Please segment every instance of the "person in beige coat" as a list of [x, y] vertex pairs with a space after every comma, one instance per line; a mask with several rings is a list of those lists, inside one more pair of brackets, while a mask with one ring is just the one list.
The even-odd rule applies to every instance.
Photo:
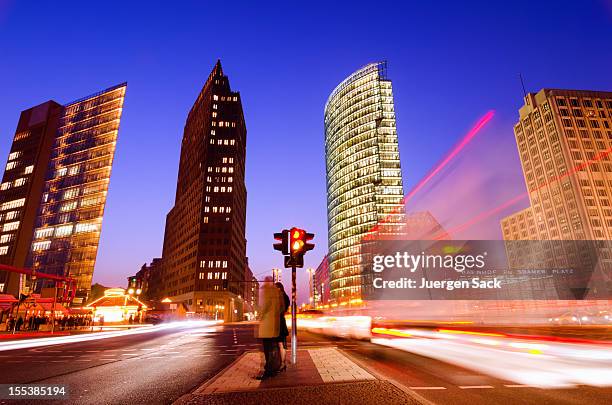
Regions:
[[262, 339], [265, 362], [263, 374], [256, 378], [262, 380], [273, 376], [277, 374], [281, 366], [280, 353], [277, 341], [280, 331], [280, 316], [281, 306], [279, 290], [273, 285], [272, 278], [267, 276], [261, 286], [260, 311], [260, 319], [257, 331], [256, 337]]

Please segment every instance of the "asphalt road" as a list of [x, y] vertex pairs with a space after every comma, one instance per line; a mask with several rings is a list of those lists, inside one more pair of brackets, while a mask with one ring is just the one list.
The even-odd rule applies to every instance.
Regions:
[[[66, 384], [71, 394], [67, 403], [90, 404], [167, 404], [189, 392], [214, 375], [245, 351], [259, 348], [250, 325], [224, 325], [226, 326], [177, 329], [64, 345], [49, 346], [33, 349], [0, 352], [0, 383]], [[564, 389], [539, 389], [501, 380], [473, 371], [421, 356], [365, 342], [332, 339], [300, 331], [299, 340], [300, 347], [336, 346], [356, 361], [377, 375], [413, 392], [425, 402], [440, 404], [577, 404], [612, 404], [612, 389], [586, 386]]]
[[[421, 397], [425, 403], [462, 405], [489, 404], [502, 404], [506, 405], [521, 404], [553, 404], [557, 405], [568, 404], [612, 404], [612, 387], [581, 386], [563, 389], [546, 389], [536, 388], [497, 379], [478, 372], [466, 369], [425, 357], [391, 348], [375, 345], [368, 342], [339, 340], [339, 347], [359, 364], [363, 365], [383, 379], [390, 380]], [[303, 334], [311, 345], [316, 345], [319, 341], [323, 344], [335, 344], [327, 338], [310, 334]]]
[[61, 403], [96, 404], [168, 404], [209, 378], [232, 361], [244, 351], [259, 347], [253, 336], [252, 328], [247, 325], [208, 327], [177, 329], [65, 345], [47, 346], [39, 348], [0, 352], [0, 383], [65, 384], [69, 390], [69, 400]]

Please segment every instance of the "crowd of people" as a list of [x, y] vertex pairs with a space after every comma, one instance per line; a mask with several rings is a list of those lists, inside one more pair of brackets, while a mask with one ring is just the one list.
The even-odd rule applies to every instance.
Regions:
[[257, 337], [262, 340], [265, 360], [264, 371], [257, 379], [262, 380], [272, 377], [285, 370], [286, 370], [287, 354], [287, 344], [288, 330], [285, 318], [285, 314], [289, 308], [290, 302], [288, 295], [285, 293], [283, 285], [281, 282], [273, 283], [270, 276], [265, 278], [261, 288], [261, 318], [257, 330]]
[[[23, 314], [17, 317], [9, 316], [6, 321], [5, 326], [5, 331], [39, 331], [43, 325], [47, 325], [47, 329], [51, 329], [51, 325], [53, 321], [52, 317], [44, 315], [30, 315], [26, 314], [24, 318]], [[88, 315], [65, 315], [55, 318], [55, 330], [72, 330], [91, 326], [92, 318]]]

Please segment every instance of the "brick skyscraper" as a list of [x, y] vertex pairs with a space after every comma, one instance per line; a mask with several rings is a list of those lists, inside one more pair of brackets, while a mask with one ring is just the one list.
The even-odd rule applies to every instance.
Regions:
[[244, 180], [246, 147], [246, 127], [239, 93], [231, 90], [228, 77], [223, 74], [221, 64], [218, 60], [187, 117], [183, 135], [175, 201], [175, 205], [167, 215], [163, 251], [163, 269], [162, 284], [164, 295], [173, 301], [186, 303], [191, 310], [208, 317], [229, 320], [242, 318], [244, 279], [245, 269], [247, 265], [245, 231], [247, 194]]

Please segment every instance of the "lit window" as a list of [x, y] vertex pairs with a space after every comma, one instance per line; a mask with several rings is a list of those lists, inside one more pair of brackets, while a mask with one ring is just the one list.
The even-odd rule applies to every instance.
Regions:
[[13, 152], [9, 154], [8, 158], [8, 162], [9, 161], [13, 160], [21, 156], [22, 152], [18, 151], [17, 152]]
[[5, 182], [0, 185], [0, 190], [5, 190], [10, 188], [12, 183], [10, 182]]
[[21, 198], [21, 199], [12, 200], [7, 202], [2, 203], [0, 206], [0, 210], [2, 211], [15, 208], [24, 206], [25, 202], [25, 198]]
[[73, 230], [73, 225], [64, 225], [66, 226], [61, 226], [56, 228], [55, 233], [55, 237], [63, 237], [71, 235]]
[[48, 238], [52, 236], [54, 232], [54, 228], [52, 227], [48, 227], [50, 228], [44, 228], [36, 230], [35, 235], [35, 239], [43, 239]]
[[19, 211], [10, 211], [6, 213], [5, 220], [12, 220], [18, 217], [19, 215]]
[[218, 100], [218, 96], [217, 95], [213, 95], [213, 100]]
[[199, 275], [199, 279], [202, 280], [204, 279], [205, 274], [202, 272], [200, 272]]
[[31, 174], [33, 172], [34, 166], [35, 165], [28, 165], [30, 166], [26, 166], [24, 170], [24, 174]]
[[2, 228], [2, 232], [12, 231], [18, 229], [20, 222], [21, 221], [15, 221], [13, 222], [9, 222], [4, 224]]
[[207, 279], [210, 279], [208, 280], [212, 279], [212, 272], [209, 272], [207, 275]]
[[70, 211], [76, 209], [77, 205], [77, 201], [71, 201], [71, 202], [63, 204], [60, 208], [60, 211], [63, 212]]
[[6, 166], [6, 169], [7, 171], [12, 169], [16, 167], [18, 163], [19, 162], [8, 162]]
[[48, 250], [51, 244], [51, 241], [43, 241], [41, 242], [37, 242], [33, 243], [32, 248], [35, 251]]
[[6, 255], [8, 252], [8, 248], [10, 247], [6, 246], [0, 246], [0, 255]]
[[1, 236], [0, 237], [0, 243], [7, 243], [14, 239], [14, 234], [5, 234]]
[[94, 232], [98, 232], [99, 230], [99, 224], [95, 223], [81, 223], [76, 225], [75, 232], [76, 233]]
[[26, 182], [26, 178], [19, 178], [14, 181], [14, 186], [17, 187], [23, 186]]

